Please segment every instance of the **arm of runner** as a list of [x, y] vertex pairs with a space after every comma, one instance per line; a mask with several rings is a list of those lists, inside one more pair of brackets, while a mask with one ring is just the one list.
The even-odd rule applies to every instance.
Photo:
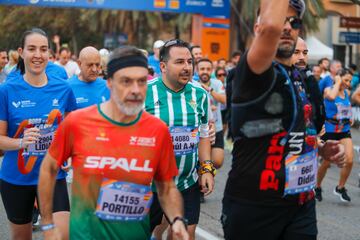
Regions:
[[331, 87], [329, 87], [325, 88], [324, 93], [324, 98], [325, 98], [331, 101], [335, 100], [335, 99], [338, 95], [340, 87], [342, 81], [340, 76], [338, 75], [336, 76], [335, 77], [335, 84]]
[[345, 149], [343, 145], [338, 141], [332, 140], [327, 140], [326, 142], [322, 143], [319, 144], [319, 155], [324, 159], [333, 163], [337, 164], [337, 166], [341, 168], [344, 167], [345, 163], [346, 163], [345, 158]]
[[360, 105], [360, 87], [358, 87], [354, 92], [352, 95], [351, 100], [352, 98], [352, 102], [358, 105]]
[[218, 93], [214, 90], [211, 90], [209, 94], [218, 102], [220, 102], [222, 104], [226, 104], [226, 95], [224, 94]]
[[[53, 212], [53, 197], [56, 178], [59, 168], [56, 160], [48, 153], [44, 158], [41, 165], [39, 178], [38, 189], [39, 198], [41, 215], [41, 220], [42, 226], [49, 226], [54, 223], [52, 212]], [[51, 240], [58, 239], [62, 239], [60, 233], [57, 228], [53, 228], [49, 229], [50, 230], [43, 231], [45, 239], [53, 239]]]
[[63, 165], [61, 165], [61, 168], [62, 170], [67, 172], [71, 169], [72, 165], [72, 158], [68, 158], [66, 162], [65, 160], [66, 164], [65, 166]]
[[249, 50], [247, 57], [247, 61], [250, 68], [253, 72], [260, 75], [266, 71], [271, 65], [276, 53], [278, 46], [278, 42], [281, 35], [284, 23], [289, 5], [289, 0], [262, 0], [260, 9], [261, 9], [259, 18], [258, 16], [258, 21], [255, 25], [255, 37], [253, 42]]
[[[208, 138], [200, 138], [199, 147], [199, 158], [200, 164], [211, 159], [211, 150], [210, 139]], [[205, 195], [209, 195], [213, 190], [214, 188], [214, 177], [212, 173], [207, 172], [200, 175], [200, 182], [201, 190]]]
[[30, 128], [25, 130], [23, 138], [12, 138], [7, 136], [7, 128], [8, 124], [7, 121], [4, 121], [0, 120], [0, 149], [5, 151], [18, 150], [26, 147], [36, 142], [40, 136], [39, 129], [37, 128]]
[[59, 57], [60, 53], [59, 54], [60, 48], [60, 36], [58, 35], [54, 35], [53, 37], [53, 41], [56, 47], [55, 56], [56, 54], [55, 58], [56, 56], [56, 61]]
[[190, 238], [189, 237], [185, 224], [181, 221], [176, 221], [173, 224], [173, 220], [177, 217], [184, 217], [183, 208], [183, 202], [182, 197], [175, 184], [173, 180], [165, 181], [158, 181], [154, 180], [157, 191], [160, 204], [170, 222], [171, 226], [172, 233], [177, 238], [186, 240]]
[[216, 139], [215, 124], [212, 120], [210, 123], [209, 121], [209, 135], [210, 143], [211, 145], [215, 144]]

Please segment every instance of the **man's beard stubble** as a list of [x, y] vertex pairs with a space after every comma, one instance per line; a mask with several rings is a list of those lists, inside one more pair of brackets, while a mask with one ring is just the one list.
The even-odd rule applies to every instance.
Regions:
[[[287, 59], [291, 57], [295, 51], [296, 46], [297, 42], [297, 39], [290, 47], [288, 44], [284, 44], [282, 47], [281, 42], [279, 45], [277, 50], [276, 57], [282, 59]], [[284, 31], [281, 37], [286, 37], [290, 39], [291, 39], [291, 35], [289, 32], [285, 31]]]

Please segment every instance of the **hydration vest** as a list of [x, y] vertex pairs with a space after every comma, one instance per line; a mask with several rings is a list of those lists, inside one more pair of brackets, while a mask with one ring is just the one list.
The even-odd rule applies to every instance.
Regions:
[[[285, 130], [288, 133], [292, 131], [294, 127], [299, 116], [298, 101], [299, 103], [299, 94], [296, 89], [293, 82], [288, 75], [284, 67], [277, 63], [273, 63], [274, 73], [274, 80], [268, 90], [259, 97], [257, 99], [243, 103], [232, 103], [232, 113], [231, 117], [232, 121], [232, 133], [235, 140], [241, 138], [256, 138], [275, 134]], [[294, 68], [292, 76], [296, 75], [302, 82], [307, 96], [312, 105], [313, 109], [312, 119], [318, 133], [320, 132], [325, 120], [325, 114], [323, 100], [315, 78], [307, 77], [305, 73], [301, 73], [298, 69]], [[285, 104], [289, 104], [291, 102], [291, 117], [289, 126], [284, 126], [284, 112]], [[280, 83], [278, 75], [282, 75], [286, 79], [284, 83]], [[288, 91], [291, 97], [290, 99], [286, 99], [284, 91]], [[288, 139], [285, 137], [282, 142], [284, 146]]]

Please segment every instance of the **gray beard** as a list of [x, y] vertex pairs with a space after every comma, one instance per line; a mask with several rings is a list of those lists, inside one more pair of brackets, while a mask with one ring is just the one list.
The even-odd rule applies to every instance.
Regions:
[[143, 102], [140, 104], [133, 106], [130, 107], [125, 104], [125, 103], [121, 101], [117, 94], [116, 95], [115, 91], [112, 91], [113, 98], [119, 111], [121, 112], [127, 116], [132, 116], [137, 115], [143, 110], [144, 102]]

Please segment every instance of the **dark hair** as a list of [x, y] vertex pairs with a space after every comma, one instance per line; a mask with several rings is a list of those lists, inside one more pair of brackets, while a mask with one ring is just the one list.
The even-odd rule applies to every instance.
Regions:
[[350, 64], [349, 68], [354, 71], [358, 70], [357, 69], [357, 65], [355, 64]]
[[113, 60], [116, 59], [129, 56], [140, 56], [144, 57], [144, 56], [143, 52], [139, 49], [133, 46], [122, 46], [120, 47], [115, 49], [111, 54], [109, 58], [109, 59], [108, 63]]
[[49, 55], [50, 55], [56, 58], [56, 56], [55, 52], [51, 49], [49, 49]]
[[201, 62], [209, 62], [213, 67], [213, 64], [211, 60], [207, 58], [200, 58], [202, 59], [198, 60], [197, 65]]
[[348, 74], [353, 75], [352, 71], [350, 69], [346, 68], [342, 68], [342, 69], [338, 71], [337, 75], [340, 75], [342, 77]]
[[159, 55], [160, 61], [161, 62], [167, 62], [169, 59], [169, 53], [172, 47], [187, 48], [191, 53], [190, 47], [188, 43], [179, 39], [171, 39], [173, 40], [166, 41], [162, 48], [161, 47]]
[[[47, 38], [48, 42], [48, 47], [49, 45], [49, 40], [47, 35], [42, 29], [38, 28], [33, 28], [30, 30], [25, 31], [22, 35], [20, 44], [20, 48], [24, 49], [25, 45], [25, 43], [27, 36], [34, 34], [38, 34], [43, 36]], [[21, 72], [22, 76], [25, 72], [25, 67], [24, 60], [20, 57], [19, 61], [17, 65], [17, 70], [20, 70], [20, 74]]]
[[149, 75], [154, 76], [155, 72], [153, 68], [152, 67], [148, 67]]
[[242, 52], [243, 51], [237, 50], [233, 52], [231, 56], [231, 58], [233, 58], [239, 56], [241, 57], [242, 53]]
[[202, 48], [198, 45], [194, 45], [190, 47], [191, 54], [193, 50], [194, 49], [199, 48], [200, 49]]
[[327, 58], [321, 58], [318, 62], [319, 65], [322, 64], [323, 61], [326, 60], [330, 62], [331, 61]]
[[59, 55], [60, 54], [64, 51], [66, 51], [68, 54], [70, 51], [71, 50], [67, 47], [61, 47], [59, 51]]
[[217, 67], [215, 71], [215, 76], [217, 77], [218, 76], [218, 72], [222, 70], [223, 71], [224, 71], [226, 75], [227, 73], [227, 72], [225, 68], [221, 67]]

